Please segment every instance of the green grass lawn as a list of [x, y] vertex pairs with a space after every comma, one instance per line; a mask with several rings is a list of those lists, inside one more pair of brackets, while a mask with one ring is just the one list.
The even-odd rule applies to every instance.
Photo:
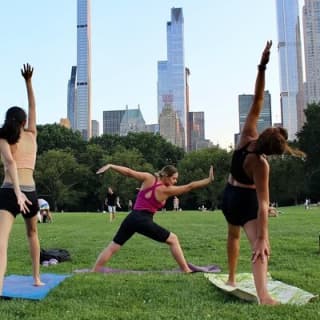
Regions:
[[[155, 242], [136, 234], [107, 265], [116, 268], [151, 271], [143, 274], [77, 274], [67, 279], [55, 289], [42, 301], [15, 300], [0, 301], [0, 320], [23, 319], [73, 319], [164, 319], [168, 320], [175, 319], [282, 319], [320, 319], [320, 300], [301, 306], [282, 305], [275, 307], [261, 306], [243, 301], [223, 293], [217, 289], [200, 273], [188, 275], [176, 273], [166, 274], [156, 271], [176, 269], [177, 266], [170, 253], [167, 245]], [[276, 218], [270, 218], [270, 234], [272, 253], [269, 270], [274, 278], [316, 294], [320, 294], [320, 256], [319, 252], [320, 208], [313, 208], [307, 211], [302, 207], [281, 208], [282, 214]], [[121, 212], [113, 223], [109, 223], [109, 215], [98, 213], [56, 213], [52, 224], [39, 224], [39, 235], [42, 248], [64, 248], [69, 250], [72, 256], [72, 261], [59, 264], [55, 266], [41, 267], [42, 272], [70, 274], [76, 269], [91, 267], [99, 253], [111, 239], [126, 214]], [[178, 235], [188, 261], [197, 265], [219, 264], [223, 272], [227, 272], [226, 243], [226, 223], [220, 211], [210, 212], [181, 212], [175, 213], [169, 212], [156, 214], [156, 221]], [[31, 274], [31, 266], [23, 221], [20, 215], [16, 220], [9, 242], [7, 274]], [[243, 233], [238, 272], [251, 272], [250, 263], [250, 249]]]

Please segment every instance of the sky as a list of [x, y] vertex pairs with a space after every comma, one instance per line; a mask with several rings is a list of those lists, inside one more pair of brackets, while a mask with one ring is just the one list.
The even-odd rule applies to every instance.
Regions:
[[[266, 76], [266, 89], [271, 92], [272, 114], [272, 122], [281, 122], [277, 40], [276, 0], [231, 0], [225, 1], [203, 0], [116, 0], [91, 0], [92, 94], [92, 118], [99, 121], [102, 134], [102, 114], [104, 110], [123, 110], [127, 104], [130, 109], [139, 106], [147, 124], [157, 123], [157, 61], [167, 59], [166, 24], [171, 18], [171, 7], [183, 8], [184, 22], [185, 62], [191, 73], [189, 80], [190, 92], [190, 111], [205, 111], [205, 137], [225, 148], [233, 144], [234, 134], [239, 131], [238, 116], [238, 94], [253, 94], [257, 68], [266, 40], [274, 41]], [[37, 105], [37, 124], [59, 123], [60, 119], [67, 117], [67, 87], [72, 65], [76, 65], [77, 15], [77, 0], [30, 0], [26, 1], [11, 0], [2, 3], [0, 14], [1, 27], [0, 31], [1, 47], [0, 108], [0, 123], [3, 123], [6, 109], [13, 105], [18, 105], [27, 109], [27, 99], [24, 83], [19, 70], [24, 62], [28, 62], [34, 66], [33, 82]], [[303, 0], [298, 0], [301, 7]]]

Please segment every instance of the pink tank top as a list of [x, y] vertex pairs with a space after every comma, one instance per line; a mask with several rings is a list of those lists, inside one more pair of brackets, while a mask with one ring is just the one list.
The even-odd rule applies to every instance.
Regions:
[[[159, 209], [163, 207], [164, 207], [166, 201], [159, 202], [155, 197], [155, 190], [158, 186], [162, 185], [162, 183], [157, 181], [157, 179], [156, 179], [154, 184], [150, 187], [139, 191], [136, 201], [135, 200], [134, 210], [145, 210], [154, 213]], [[152, 190], [150, 198], [146, 198], [146, 194], [150, 192]]]

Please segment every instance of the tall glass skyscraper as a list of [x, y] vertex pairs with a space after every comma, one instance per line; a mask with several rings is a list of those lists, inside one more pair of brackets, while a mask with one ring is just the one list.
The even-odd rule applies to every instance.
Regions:
[[280, 96], [281, 102], [282, 124], [288, 131], [289, 140], [292, 140], [296, 138], [296, 134], [300, 126], [298, 123], [301, 113], [304, 107], [303, 98], [302, 58], [301, 55], [301, 39], [299, 21], [299, 9], [298, 0], [276, 0], [278, 33], [278, 46], [280, 73]]
[[[257, 128], [258, 132], [260, 133], [267, 128], [272, 126], [272, 121], [271, 100], [271, 96], [269, 92], [270, 91], [265, 91], [264, 94], [264, 104], [261, 112], [258, 119]], [[242, 94], [238, 96], [239, 116], [239, 131], [241, 132], [248, 114], [248, 113], [253, 102], [254, 95], [252, 94]]]
[[92, 136], [91, 123], [91, 28], [90, 13], [91, 5], [90, 0], [78, 0], [77, 5], [77, 98], [75, 118], [75, 129], [80, 131], [84, 139], [88, 139]]
[[70, 78], [68, 82], [67, 103], [67, 116], [69, 120], [71, 128], [75, 130], [75, 124], [76, 104], [76, 66], [72, 66], [71, 70], [71, 74]]
[[304, 42], [304, 49], [306, 80], [306, 99], [307, 103], [320, 103], [320, 0], [305, 0], [305, 3], [303, 7], [303, 20]]
[[182, 8], [171, 8], [171, 21], [167, 22], [167, 61], [158, 61], [158, 118], [159, 118], [165, 106], [170, 105], [177, 114], [179, 123], [178, 126], [183, 129], [177, 132], [182, 132], [182, 136], [177, 139], [181, 143], [180, 147], [187, 148], [187, 123], [186, 100], [185, 62], [184, 59], [184, 21]]

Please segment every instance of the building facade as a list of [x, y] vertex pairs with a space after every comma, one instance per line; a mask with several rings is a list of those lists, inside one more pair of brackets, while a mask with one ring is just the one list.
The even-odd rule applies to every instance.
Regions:
[[[258, 132], [260, 133], [267, 128], [272, 126], [272, 119], [271, 100], [271, 96], [269, 92], [270, 91], [265, 91], [264, 94], [264, 104], [259, 116], [257, 126]], [[247, 116], [250, 108], [252, 104], [254, 96], [253, 94], [243, 94], [238, 96], [239, 119], [239, 132], [241, 132]]]
[[75, 125], [76, 104], [76, 70], [77, 66], [72, 66], [71, 70], [71, 74], [70, 78], [68, 82], [67, 99], [67, 117], [69, 120], [71, 128], [74, 129], [76, 128]]
[[75, 124], [75, 129], [80, 131], [84, 139], [90, 139], [92, 134], [91, 125], [91, 16], [91, 0], [78, 0], [77, 3], [77, 80], [76, 84], [77, 88], [77, 94], [75, 118], [74, 120]]
[[320, 103], [320, 0], [305, 0], [305, 3], [303, 7], [303, 23], [304, 45], [305, 74], [306, 76], [306, 90], [305, 94], [307, 103]]
[[[179, 120], [178, 123], [179, 128], [174, 131], [182, 137], [172, 137], [172, 140], [182, 141], [184, 149], [187, 149], [187, 123], [186, 100], [186, 74], [184, 54], [184, 21], [182, 8], [171, 8], [171, 20], [167, 24], [167, 61], [158, 61], [158, 81], [157, 85], [158, 93], [158, 117], [159, 119], [165, 106], [170, 104], [177, 115]], [[162, 131], [160, 121], [160, 132]]]
[[276, 0], [278, 35], [278, 47], [280, 74], [280, 101], [283, 127], [285, 127], [288, 131], [289, 140], [293, 140], [296, 138], [296, 134], [301, 126], [301, 115], [303, 112], [304, 107], [303, 88], [303, 77], [301, 49], [301, 38], [299, 20], [299, 7], [298, 0]]

